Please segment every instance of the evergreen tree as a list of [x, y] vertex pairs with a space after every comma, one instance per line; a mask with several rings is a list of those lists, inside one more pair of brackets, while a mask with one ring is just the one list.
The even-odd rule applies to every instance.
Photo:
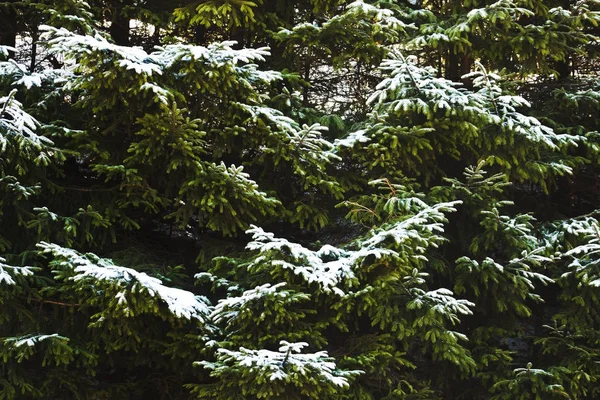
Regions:
[[592, 399], [599, 396], [600, 225], [597, 208], [599, 189], [599, 83], [596, 75], [599, 8], [598, 1], [366, 1], [277, 0], [145, 1], [30, 1], [0, 3], [0, 399], [168, 399]]

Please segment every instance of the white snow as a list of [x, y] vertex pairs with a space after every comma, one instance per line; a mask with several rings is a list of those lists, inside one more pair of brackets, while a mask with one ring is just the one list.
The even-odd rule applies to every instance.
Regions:
[[[344, 292], [340, 287], [342, 283], [350, 288], [355, 277], [352, 267], [360, 260], [370, 255], [380, 258], [383, 254], [394, 254], [392, 250], [378, 249], [362, 249], [358, 251], [347, 251], [327, 245], [317, 251], [313, 251], [302, 246], [282, 238], [275, 238], [273, 233], [269, 233], [258, 227], [253, 226], [246, 232], [253, 235], [253, 240], [247, 245], [247, 249], [260, 251], [261, 255], [248, 266], [249, 270], [255, 269], [264, 263], [290, 270], [309, 284], [315, 283], [325, 292], [332, 292], [340, 296], [344, 296]], [[288, 253], [293, 262], [283, 260]], [[275, 252], [275, 260], [268, 257], [271, 252]]]
[[575, 234], [586, 241], [563, 254], [567, 257], [573, 257], [569, 266], [572, 270], [562, 275], [565, 277], [574, 274], [578, 277], [582, 284], [594, 287], [600, 287], [600, 223], [595, 218], [587, 217], [582, 220], [574, 220], [569, 223], [564, 224], [564, 228], [572, 234]]
[[[340, 296], [346, 295], [341, 287], [352, 287], [356, 278], [353, 268], [358, 266], [361, 260], [369, 256], [373, 256], [378, 259], [385, 256], [398, 256], [397, 252], [388, 248], [386, 244], [391, 239], [397, 247], [409, 243], [416, 253], [413, 257], [424, 260], [422, 254], [428, 246], [436, 246], [436, 243], [423, 238], [423, 231], [433, 232], [443, 232], [443, 224], [446, 220], [444, 213], [454, 211], [459, 201], [455, 201], [426, 207], [413, 216], [405, 220], [372, 232], [371, 237], [361, 243], [359, 250], [346, 250], [327, 245], [316, 251], [308, 249], [299, 244], [291, 242], [283, 238], [276, 238], [273, 233], [265, 232], [262, 228], [252, 225], [247, 233], [252, 234], [253, 240], [247, 245], [247, 249], [257, 251], [261, 254], [248, 266], [249, 271], [266, 265], [289, 270], [309, 284], [315, 283], [326, 293], [332, 292]], [[420, 204], [425, 204], [419, 199], [415, 199]]]
[[418, 288], [411, 288], [410, 291], [414, 297], [407, 305], [407, 309], [419, 309], [426, 305], [432, 310], [442, 315], [446, 315], [451, 317], [455, 314], [470, 315], [474, 314], [473, 313], [470, 308], [475, 306], [475, 304], [467, 300], [453, 298], [453, 292], [445, 288], [440, 288], [427, 292]]
[[13, 52], [17, 52], [17, 50], [15, 47], [4, 45], [0, 45], [0, 56], [4, 56], [2, 57], [9, 55], [11, 51]]
[[155, 94], [157, 100], [164, 105], [168, 105], [169, 101], [172, 97], [172, 93], [168, 90], [154, 83], [146, 82], [139, 88], [143, 91], [150, 91]]
[[240, 108], [250, 114], [249, 122], [253, 122], [255, 123], [262, 119], [275, 125], [281, 132], [289, 134], [296, 131], [299, 125], [292, 119], [283, 115], [281, 112], [272, 108], [262, 106], [248, 105], [240, 103], [236, 103]]
[[43, 74], [35, 73], [35, 72], [29, 75], [23, 75], [21, 78], [14, 82], [15, 85], [24, 85], [27, 89], [31, 89], [33, 87], [41, 87], [42, 83], [42, 79], [44, 76]]
[[423, 230], [431, 232], [444, 232], [443, 224], [446, 220], [444, 212], [450, 212], [455, 211], [455, 206], [461, 203], [460, 201], [452, 201], [454, 202], [440, 203], [426, 208], [420, 211], [415, 215], [388, 228], [375, 232], [371, 238], [363, 242], [363, 246], [369, 248], [374, 249], [380, 247], [383, 243], [391, 238], [397, 244], [401, 244], [406, 242], [411, 239], [418, 243], [422, 243], [422, 245], [418, 245], [413, 249], [418, 253], [422, 253], [425, 249], [425, 245], [436, 245], [431, 243], [425, 243], [422, 234]]
[[[523, 97], [504, 94], [499, 82], [501, 77], [493, 72], [487, 72], [481, 64], [476, 62], [477, 70], [464, 76], [473, 79], [474, 91], [462, 88], [461, 84], [437, 77], [432, 67], [422, 67], [399, 53], [391, 53], [391, 58], [383, 61], [379, 68], [390, 75], [378, 84], [374, 93], [368, 98], [367, 103], [373, 105], [374, 111], [384, 116], [388, 113], [402, 117], [406, 114], [420, 114], [431, 120], [436, 120], [441, 112], [446, 116], [459, 115], [472, 125], [477, 135], [485, 135], [491, 126], [498, 126], [493, 139], [496, 146], [505, 146], [511, 144], [518, 138], [522, 138], [534, 145], [539, 145], [551, 150], [557, 150], [561, 144], [576, 146], [581, 139], [571, 135], [558, 135], [549, 127], [543, 125], [537, 118], [520, 113], [520, 109], [530, 107], [529, 102]], [[563, 163], [546, 163], [544, 167], [549, 167], [558, 174], [571, 172], [571, 167]], [[354, 144], [353, 138], [345, 142], [336, 142], [340, 144]], [[512, 159], [506, 162], [512, 165]]]
[[363, 371], [338, 371], [333, 358], [329, 357], [327, 351], [321, 351], [314, 353], [301, 354], [302, 349], [309, 345], [303, 342], [293, 343], [282, 341], [277, 352], [263, 349], [259, 350], [253, 350], [240, 347], [238, 351], [234, 351], [226, 349], [218, 349], [219, 362], [214, 363], [203, 361], [197, 363], [208, 369], [218, 370], [221, 363], [234, 363], [259, 373], [271, 381], [279, 380], [291, 383], [298, 380], [297, 376], [316, 376], [319, 380], [327, 382], [339, 387], [349, 387], [348, 377], [360, 374]]
[[58, 339], [64, 341], [68, 341], [68, 338], [63, 337], [56, 334], [44, 335], [28, 335], [13, 337], [9, 337], [3, 340], [6, 344], [11, 344], [15, 347], [24, 347], [22, 346], [32, 347], [41, 342], [50, 339]]
[[45, 146], [54, 144], [50, 139], [36, 134], [35, 131], [39, 125], [36, 119], [22, 109], [22, 104], [13, 98], [18, 90], [15, 89], [7, 96], [0, 97], [0, 151], [5, 151], [8, 144], [8, 140], [4, 132], [14, 135], [22, 143], [35, 149], [40, 150]]
[[111, 53], [119, 56], [118, 65], [142, 75], [150, 76], [154, 74], [162, 74], [162, 71], [155, 57], [147, 53], [140, 47], [121, 46], [111, 43], [104, 37], [99, 34], [93, 36], [87, 35], [79, 35], [64, 28], [56, 28], [48, 26], [41, 26], [40, 29], [45, 32], [42, 35], [42, 40], [47, 40], [49, 45], [50, 52], [63, 54], [68, 59], [75, 60], [80, 57], [89, 55], [95, 53]]
[[12, 266], [5, 263], [6, 261], [4, 258], [0, 257], [0, 284], [5, 283], [8, 285], [15, 285], [16, 283], [12, 275], [31, 276], [34, 274], [35, 268], [27, 266], [23, 267]]
[[342, 147], [346, 147], [350, 148], [354, 147], [356, 143], [365, 143], [370, 141], [371, 139], [366, 135], [367, 131], [366, 129], [362, 129], [349, 133], [347, 137], [342, 139], [336, 139], [333, 144], [337, 148]]
[[[279, 290], [286, 285], [284, 281], [275, 285], [265, 284], [246, 291], [239, 296], [234, 296], [219, 300], [212, 313], [211, 318], [214, 323], [226, 322], [229, 323], [239, 315], [240, 310], [251, 303], [264, 297], [278, 298], [282, 302], [305, 300], [309, 299], [308, 295], [299, 293], [295, 293], [285, 290]], [[257, 323], [261, 322], [264, 318], [264, 314], [257, 319]], [[290, 299], [293, 295], [294, 299]]]
[[165, 303], [172, 314], [178, 318], [193, 319], [203, 321], [210, 312], [207, 299], [196, 295], [191, 292], [180, 289], [164, 286], [160, 280], [133, 269], [114, 265], [110, 260], [100, 258], [92, 254], [82, 255], [75, 251], [58, 245], [42, 242], [38, 245], [44, 253], [51, 254], [60, 261], [60, 265], [72, 268], [76, 275], [70, 279], [77, 281], [88, 279], [113, 282], [115, 286], [123, 289], [117, 296], [122, 303], [128, 303], [125, 297], [126, 291], [144, 291], [152, 298], [158, 299]]

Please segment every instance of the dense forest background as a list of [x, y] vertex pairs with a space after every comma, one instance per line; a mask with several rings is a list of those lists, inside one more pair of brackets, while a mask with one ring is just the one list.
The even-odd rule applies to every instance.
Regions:
[[591, 0], [355, 0], [171, 0], [0, 0], [0, 399], [568, 399], [600, 399], [600, 157], [600, 1]]

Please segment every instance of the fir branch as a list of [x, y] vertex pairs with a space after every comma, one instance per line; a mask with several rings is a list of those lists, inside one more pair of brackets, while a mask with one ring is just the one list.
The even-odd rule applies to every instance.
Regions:
[[1, 119], [3, 115], [12, 99], [15, 95], [17, 93], [17, 89], [12, 89], [10, 93], [9, 93], [5, 102], [3, 106], [2, 110], [0, 110], [0, 117]]

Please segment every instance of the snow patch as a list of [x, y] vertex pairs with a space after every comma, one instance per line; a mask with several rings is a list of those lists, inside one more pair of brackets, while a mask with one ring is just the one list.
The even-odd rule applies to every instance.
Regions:
[[[110, 260], [100, 258], [92, 254], [82, 255], [75, 251], [58, 245], [41, 242], [38, 246], [47, 254], [51, 254], [60, 260], [60, 265], [72, 268], [76, 275], [69, 279], [77, 281], [89, 278], [97, 280], [114, 282], [118, 286], [128, 290], [145, 290], [150, 297], [159, 299], [166, 304], [171, 313], [178, 318], [195, 319], [203, 322], [210, 311], [207, 298], [195, 295], [191, 292], [180, 289], [164, 286], [160, 280], [133, 269], [114, 265]], [[118, 293], [119, 302], [127, 302], [125, 297], [126, 291]]]

